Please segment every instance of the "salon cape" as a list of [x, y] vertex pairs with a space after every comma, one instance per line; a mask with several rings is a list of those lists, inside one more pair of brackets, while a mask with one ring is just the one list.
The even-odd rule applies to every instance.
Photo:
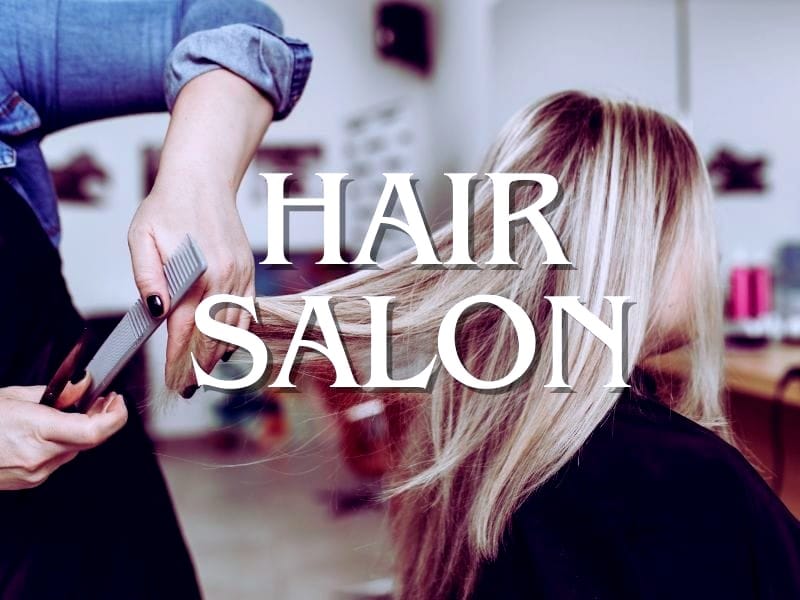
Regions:
[[800, 598], [800, 524], [740, 453], [710, 431], [676, 413], [655, 400], [627, 392], [579, 452], [554, 478], [530, 496], [514, 515], [496, 560], [483, 566], [473, 598], [534, 599], [708, 599], [712, 598], [778, 600]]

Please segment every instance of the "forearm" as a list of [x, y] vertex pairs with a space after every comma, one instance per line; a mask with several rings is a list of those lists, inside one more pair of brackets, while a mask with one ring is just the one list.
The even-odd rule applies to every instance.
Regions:
[[[247, 297], [254, 294], [253, 255], [235, 205], [237, 189], [253, 154], [273, 117], [273, 106], [259, 91], [243, 79], [225, 70], [218, 69], [196, 76], [184, 86], [176, 99], [154, 188], [140, 206], [128, 232], [135, 281], [152, 315], [159, 318], [169, 311], [169, 293], [161, 266], [188, 233], [195, 239], [204, 253], [209, 268], [190, 294], [168, 317], [167, 380], [169, 387], [181, 391], [187, 398], [193, 394], [190, 353], [204, 369], [210, 370], [227, 348], [223, 345], [213, 344], [194, 335], [194, 312], [201, 299], [210, 293], [224, 293]], [[225, 309], [215, 316], [230, 325], [246, 328], [249, 318], [247, 311]]]
[[224, 192], [226, 197], [234, 198], [245, 171], [252, 157], [273, 117], [273, 105], [251, 84], [229, 71], [218, 69], [199, 75], [185, 85], [177, 98], [163, 148], [159, 171], [153, 193], [168, 192], [177, 186], [181, 189], [203, 186], [207, 191]]

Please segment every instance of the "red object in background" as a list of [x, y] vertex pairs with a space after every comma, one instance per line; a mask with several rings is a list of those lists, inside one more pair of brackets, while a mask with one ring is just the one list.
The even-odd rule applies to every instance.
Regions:
[[728, 304], [728, 318], [734, 321], [761, 317], [772, 310], [772, 281], [770, 268], [762, 266], [758, 267], [734, 267], [730, 273], [730, 284]]

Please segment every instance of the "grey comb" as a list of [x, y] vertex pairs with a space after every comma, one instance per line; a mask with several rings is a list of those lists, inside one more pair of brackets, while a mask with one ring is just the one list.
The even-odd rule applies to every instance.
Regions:
[[[110, 384], [114, 378], [134, 354], [156, 330], [165, 318], [154, 319], [151, 315], [140, 298], [126, 314], [102, 345], [85, 369], [92, 376], [92, 386], [82, 398], [77, 407], [82, 412], [86, 412]], [[178, 305], [192, 286], [206, 270], [207, 264], [201, 250], [188, 234], [179, 248], [168, 260], [164, 267], [170, 298], [170, 311]]]

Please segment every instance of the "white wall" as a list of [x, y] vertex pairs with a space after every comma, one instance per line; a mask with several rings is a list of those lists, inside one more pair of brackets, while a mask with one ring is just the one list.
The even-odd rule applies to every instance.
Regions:
[[309, 43], [314, 53], [312, 74], [301, 102], [290, 118], [274, 125], [269, 134], [269, 141], [276, 143], [301, 140], [310, 141], [324, 139], [328, 144], [328, 162], [331, 170], [340, 169], [345, 160], [343, 153], [343, 122], [360, 111], [377, 105], [399, 100], [411, 104], [417, 110], [422, 130], [427, 123], [427, 106], [428, 82], [411, 72], [387, 63], [378, 57], [374, 47], [374, 13], [378, 0], [271, 0], [270, 5], [281, 15], [287, 34], [299, 36]]
[[758, 2], [727, 2], [708, 0], [702, 2], [690, 2], [692, 65], [691, 75], [693, 135], [706, 159], [723, 142], [746, 154], [766, 153], [770, 161], [766, 174], [770, 189], [759, 196], [743, 194], [720, 196], [715, 207], [719, 239], [724, 261], [730, 261], [736, 254], [746, 254], [751, 260], [770, 259], [777, 244], [783, 241], [800, 237], [800, 180], [797, 175], [800, 164], [800, 41], [800, 2], [769, 0]]
[[[689, 0], [691, 108], [687, 124], [705, 159], [723, 142], [747, 154], [766, 153], [771, 161], [766, 175], [771, 187], [767, 194], [722, 196], [714, 203], [718, 235], [724, 264], [737, 254], [768, 261], [781, 240], [797, 239], [800, 219], [800, 182], [795, 175], [800, 154], [796, 148], [800, 133], [800, 111], [796, 110], [800, 91], [800, 3], [781, 0], [759, 1]], [[676, 3], [672, 1], [568, 0], [556, 3], [543, 0], [500, 0], [493, 11], [491, 41], [494, 70], [490, 104], [494, 130], [524, 104], [561, 89], [575, 88], [633, 98], [679, 117], [678, 108]]]
[[440, 167], [439, 173], [451, 170], [477, 170], [491, 135], [490, 115], [493, 108], [490, 104], [492, 98], [489, 92], [492, 70], [490, 12], [497, 0], [443, 0], [440, 10], [442, 15], [437, 24], [436, 63], [431, 109], [434, 116], [432, 122], [435, 132], [436, 160]]
[[675, 6], [673, 2], [660, 0], [629, 1], [625, 0], [566, 0], [558, 3], [545, 0], [501, 0], [495, 7], [492, 17], [492, 64], [494, 68], [491, 93], [493, 127], [497, 131], [518, 109], [549, 94], [568, 89], [576, 89], [634, 99], [674, 114], [677, 110], [676, 75]]
[[[431, 107], [434, 136], [434, 162], [439, 171], [478, 171], [487, 150], [507, 120], [519, 109], [548, 94], [566, 89], [580, 89], [629, 97], [655, 105], [670, 113], [676, 113], [675, 76], [675, 7], [670, 1], [584, 0], [442, 0], [437, 51], [437, 66]], [[436, 199], [442, 204], [448, 201], [449, 188], [442, 183], [436, 190]]]

